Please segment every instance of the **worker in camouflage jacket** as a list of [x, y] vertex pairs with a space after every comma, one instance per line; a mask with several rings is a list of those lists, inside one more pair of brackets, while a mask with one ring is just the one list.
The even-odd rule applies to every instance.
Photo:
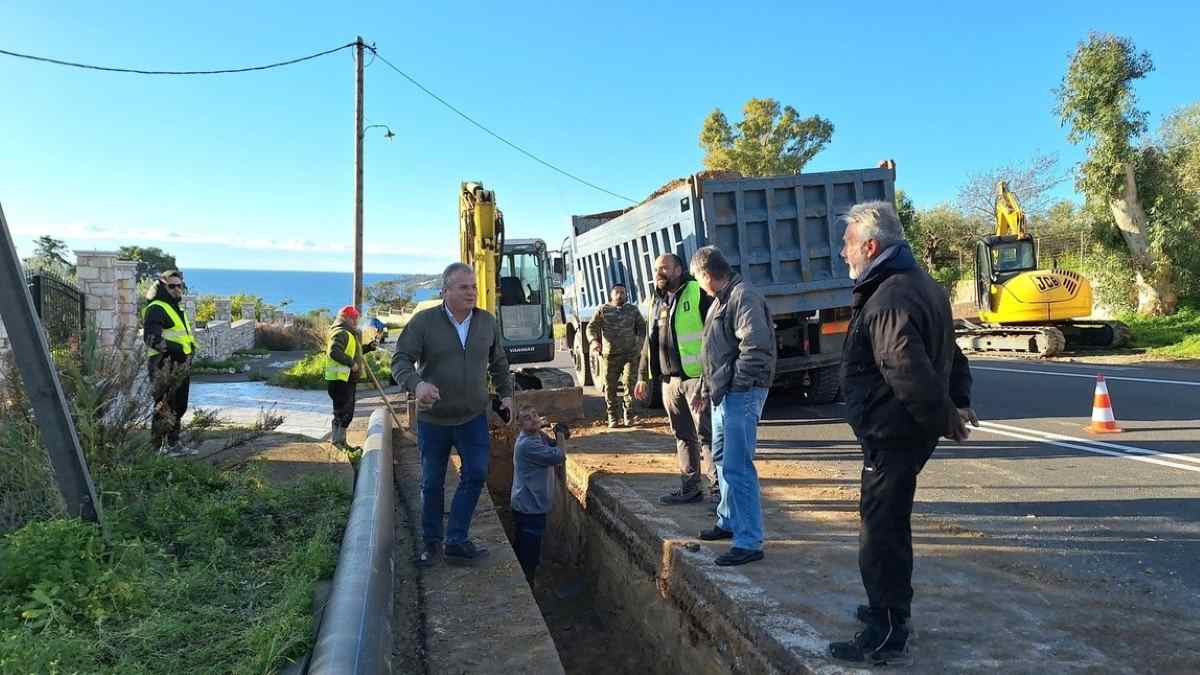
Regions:
[[633, 386], [637, 377], [641, 350], [647, 334], [647, 323], [636, 305], [628, 302], [628, 293], [624, 283], [617, 282], [611, 289], [609, 302], [599, 307], [587, 328], [593, 351], [601, 355], [608, 421], [608, 427], [629, 426], [632, 403]]

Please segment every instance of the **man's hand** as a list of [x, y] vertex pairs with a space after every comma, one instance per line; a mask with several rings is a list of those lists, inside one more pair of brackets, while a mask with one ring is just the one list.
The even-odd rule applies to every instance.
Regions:
[[415, 394], [418, 401], [423, 404], [428, 405], [440, 400], [440, 393], [436, 385], [422, 381], [417, 386], [415, 390]]
[[592, 344], [591, 349], [594, 353], [598, 354], [602, 354], [602, 342], [599, 340], [595, 340], [590, 344]]
[[977, 428], [980, 426], [978, 419], [974, 411], [969, 408], [962, 408], [956, 410], [954, 417], [951, 421], [951, 428], [946, 437], [957, 442], [962, 442], [968, 440], [970, 434], [970, 430], [968, 424]]
[[634, 388], [634, 395], [639, 401], [644, 401], [648, 398], [649, 390], [648, 383], [644, 381], [638, 381]]
[[500, 404], [501, 408], [507, 411], [509, 423], [511, 423], [515, 418], [513, 407], [513, 401], [512, 397], [505, 397], [501, 399]]
[[689, 402], [691, 410], [695, 413], [700, 414], [708, 403], [707, 398], [700, 392], [698, 392]]

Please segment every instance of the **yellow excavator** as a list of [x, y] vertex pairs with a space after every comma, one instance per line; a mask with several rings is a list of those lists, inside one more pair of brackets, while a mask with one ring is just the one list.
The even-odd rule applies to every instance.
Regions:
[[[475, 270], [478, 293], [477, 305], [497, 317], [510, 365], [551, 362], [555, 356], [554, 321], [552, 309], [557, 278], [561, 273], [542, 239], [506, 239], [503, 214], [497, 207], [495, 193], [478, 182], [465, 182], [460, 185], [459, 204], [460, 259]], [[566, 370], [552, 367], [525, 367], [512, 370], [517, 390], [558, 390], [575, 388], [574, 375]], [[581, 391], [578, 397], [567, 397], [562, 400], [581, 400]]]
[[1038, 268], [1038, 244], [1026, 230], [1026, 217], [1018, 200], [1003, 180], [997, 184], [994, 212], [996, 227], [995, 234], [983, 237], [976, 244], [975, 273], [975, 298], [980, 324], [960, 320], [955, 339], [964, 351], [1001, 353], [1048, 357], [1070, 350], [1118, 348], [1129, 343], [1130, 332], [1123, 323], [1115, 321], [1087, 320], [1092, 312], [1092, 290], [1087, 278], [1071, 270]]

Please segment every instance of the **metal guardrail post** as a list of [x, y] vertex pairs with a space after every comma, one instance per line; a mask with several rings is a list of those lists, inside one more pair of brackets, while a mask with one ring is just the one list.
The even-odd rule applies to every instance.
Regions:
[[307, 673], [324, 675], [373, 675], [391, 672], [394, 556], [394, 515], [395, 495], [393, 483], [392, 437], [393, 427], [387, 409], [380, 409], [372, 413], [357, 473], [354, 497], [330, 594]]

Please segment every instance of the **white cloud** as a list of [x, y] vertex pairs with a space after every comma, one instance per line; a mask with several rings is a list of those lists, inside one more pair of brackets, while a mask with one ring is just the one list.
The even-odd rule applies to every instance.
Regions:
[[[12, 235], [34, 237], [49, 233], [55, 238], [71, 240], [123, 240], [144, 243], [160, 242], [169, 244], [227, 246], [243, 249], [309, 253], [348, 253], [353, 251], [353, 243], [344, 241], [315, 241], [310, 239], [238, 238], [227, 235], [185, 233], [137, 228], [117, 228], [93, 224], [72, 224], [38, 225], [10, 224]], [[445, 259], [456, 258], [458, 251], [451, 247], [441, 249], [424, 246], [382, 245], [367, 241], [365, 245], [366, 251], [370, 256], [405, 256], [435, 259]]]

